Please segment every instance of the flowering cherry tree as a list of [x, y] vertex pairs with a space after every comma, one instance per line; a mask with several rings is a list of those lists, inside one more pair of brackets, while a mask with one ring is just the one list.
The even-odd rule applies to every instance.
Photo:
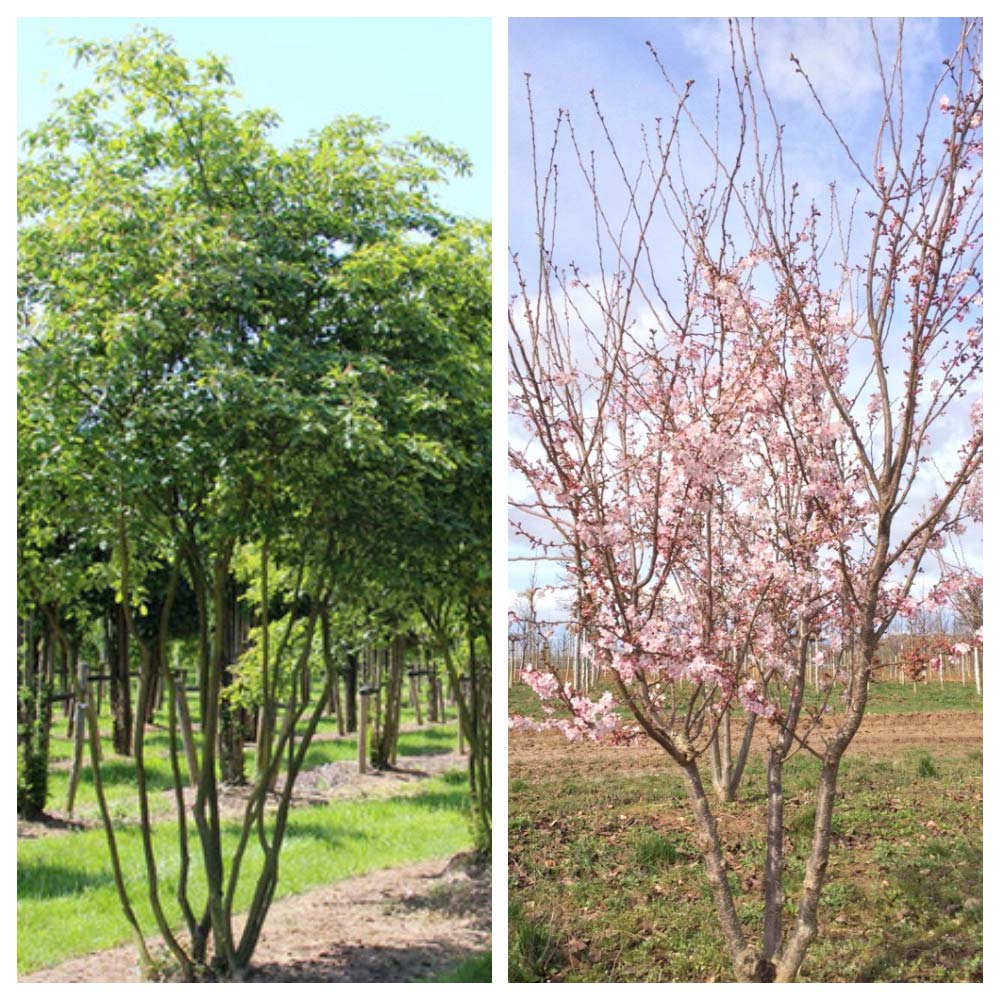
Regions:
[[[896, 615], [906, 611], [922, 559], [981, 512], [982, 414], [966, 397], [977, 388], [982, 363], [980, 170], [982, 107], [978, 24], [969, 22], [926, 101], [915, 139], [903, 128], [902, 23], [894, 58], [887, 58], [873, 27], [873, 45], [883, 83], [884, 107], [873, 148], [862, 156], [847, 143], [804, 67], [791, 57], [833, 142], [856, 173], [860, 192], [846, 217], [832, 188], [824, 211], [786, 177], [783, 135], [760, 65], [754, 28], [732, 23], [733, 105], [739, 126], [735, 148], [721, 149], [718, 127], [702, 127], [691, 107], [694, 80], [677, 87], [650, 50], [677, 102], [673, 115], [643, 136], [645, 155], [633, 171], [592, 95], [621, 189], [613, 191], [580, 146], [570, 113], [560, 111], [550, 151], [539, 156], [529, 88], [538, 255], [511, 257], [517, 286], [509, 314], [510, 407], [520, 432], [509, 459], [530, 493], [513, 504], [515, 526], [545, 558], [560, 558], [576, 597], [574, 613], [610, 686], [593, 699], [536, 663], [523, 677], [549, 707], [543, 721], [513, 716], [511, 727], [560, 728], [570, 740], [602, 739], [635, 724], [682, 770], [706, 871], [737, 980], [792, 981], [818, 928], [817, 911], [828, 860], [839, 763], [863, 720], [878, 644]], [[702, 766], [707, 762], [720, 799], [734, 798], [755, 730], [764, 749], [768, 793], [762, 935], [754, 941], [737, 914]], [[783, 768], [800, 751], [818, 759], [814, 830], [794, 921], [784, 918]], [[593, 215], [598, 275], [555, 256], [560, 160], [567, 144]], [[933, 452], [963, 411], [968, 426], [952, 466], [942, 469]], [[656, 240], [668, 220], [675, 249], [669, 290]], [[821, 682], [808, 690], [809, 649], [822, 636]], [[743, 738], [733, 759], [731, 727], [737, 706], [743, 719]]]

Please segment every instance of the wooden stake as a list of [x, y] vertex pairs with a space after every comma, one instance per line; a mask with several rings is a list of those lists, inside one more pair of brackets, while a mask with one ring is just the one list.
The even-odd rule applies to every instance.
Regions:
[[67, 814], [72, 818], [75, 797], [83, 764], [83, 758], [85, 742], [86, 710], [89, 693], [89, 685], [88, 681], [89, 669], [85, 662], [78, 663], [77, 690], [74, 709], [74, 747], [72, 767], [69, 784], [67, 800]]
[[360, 695], [360, 715], [358, 733], [358, 769], [360, 774], [365, 774], [367, 770], [368, 718], [369, 708], [369, 694], [365, 692]]

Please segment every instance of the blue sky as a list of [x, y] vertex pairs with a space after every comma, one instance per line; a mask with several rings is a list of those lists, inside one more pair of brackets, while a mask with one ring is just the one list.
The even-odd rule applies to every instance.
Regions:
[[138, 23], [154, 26], [174, 36], [183, 55], [196, 58], [210, 51], [229, 58], [231, 70], [248, 107], [272, 107], [283, 118], [277, 141], [292, 142], [346, 113], [377, 117], [390, 124], [392, 136], [399, 138], [418, 131], [466, 150], [475, 164], [472, 178], [454, 180], [440, 192], [440, 203], [460, 214], [489, 219], [491, 211], [491, 27], [489, 18], [21, 18], [18, 22], [18, 131], [40, 120], [49, 110], [58, 82], [73, 86], [85, 80], [55, 40], [69, 36], [93, 39], [124, 37]]
[[[536, 257], [534, 203], [531, 187], [531, 156], [524, 73], [529, 72], [540, 160], [547, 158], [558, 109], [569, 109], [579, 148], [586, 159], [594, 149], [603, 201], [616, 225], [628, 209], [623, 187], [589, 94], [592, 87], [623, 161], [632, 170], [642, 150], [642, 125], [650, 132], [658, 115], [667, 129], [677, 102], [644, 43], [652, 41], [668, 74], [683, 89], [686, 80], [694, 80], [691, 105], [698, 119], [711, 125], [716, 105], [715, 80], [731, 78], [728, 31], [726, 19], [511, 19], [508, 32], [509, 246], [529, 272]], [[872, 55], [872, 35], [867, 19], [760, 19], [755, 23], [762, 68], [779, 117], [785, 123], [784, 144], [789, 181], [799, 179], [805, 200], [815, 196], [821, 205], [833, 180], [843, 202], [848, 202], [859, 183], [826, 124], [819, 120], [804, 80], [796, 74], [788, 54], [797, 54], [846, 139], [864, 152], [862, 161], [870, 170], [872, 141], [881, 108], [881, 84]], [[942, 71], [941, 59], [953, 51], [959, 28], [955, 19], [908, 19], [903, 37], [908, 116], [904, 132], [915, 134], [929, 89]], [[596, 275], [593, 210], [568, 141], [559, 156], [559, 221], [555, 255], [560, 266], [574, 260], [585, 277]], [[709, 176], [706, 154], [690, 136], [683, 157], [691, 191], [696, 192]], [[670, 261], [676, 259], [677, 241], [666, 225], [653, 237], [665, 282], [671, 282]], [[532, 562], [511, 563], [508, 600], [531, 581]], [[736, 121], [723, 96], [719, 130], [722, 145], [731, 144]], [[877, 28], [884, 56], [894, 53], [896, 21], [880, 21]], [[974, 565], [981, 565], [979, 529], [966, 535], [966, 553]], [[540, 563], [537, 568], [539, 585], [553, 583], [556, 575], [552, 563]], [[512, 556], [527, 556], [528, 547], [511, 532], [509, 542]], [[955, 434], [968, 435], [967, 418], [961, 413]], [[525, 496], [515, 477], [510, 488], [514, 496]], [[957, 439], [944, 442], [943, 451], [957, 448]], [[930, 128], [943, 127], [935, 115]]]
[[[659, 114], [666, 122], [677, 104], [645, 46], [650, 40], [669, 74], [681, 86], [694, 79], [692, 106], [702, 121], [710, 119], [715, 107], [715, 80], [731, 75], [727, 19], [643, 18], [510, 19], [508, 32], [510, 247], [528, 246], [533, 238], [533, 220], [518, 211], [518, 198], [530, 182], [524, 72], [529, 72], [540, 142], [547, 151], [557, 108], [569, 108], [583, 153], [605, 145], [588, 92], [593, 88], [616, 140], [627, 154], [639, 153], [640, 125], [650, 126]], [[793, 50], [806, 68], [848, 140], [869, 143], [881, 92], [872, 57], [872, 43], [867, 18], [766, 18], [755, 21], [763, 68], [778, 111], [788, 126], [785, 135], [786, 155], [800, 181], [824, 190], [829, 179], [847, 180], [831, 143], [829, 130], [816, 118], [808, 90], [788, 59]], [[916, 19], [907, 21], [905, 49], [908, 79], [914, 93], [941, 70], [941, 58], [952, 51], [956, 20]], [[563, 248], [593, 241], [588, 219], [564, 216]], [[887, 47], [893, 42], [895, 19], [879, 22], [880, 37]], [[565, 168], [559, 177], [569, 205], [573, 171]], [[735, 120], [723, 100], [722, 136]]]

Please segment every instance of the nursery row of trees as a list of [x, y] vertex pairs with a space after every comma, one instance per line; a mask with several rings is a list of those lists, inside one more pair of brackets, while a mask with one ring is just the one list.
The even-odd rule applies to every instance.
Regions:
[[[905, 32], [871, 24], [872, 54], [880, 106], [867, 147], [831, 114], [808, 68], [791, 56], [805, 96], [812, 95], [817, 120], [785, 124], [762, 71], [755, 24], [730, 23], [732, 75], [697, 112], [696, 81], [677, 85], [649, 46], [674, 109], [647, 127], [633, 149], [592, 95], [602, 154], [581, 146], [577, 122], [560, 110], [551, 147], [539, 146], [529, 90], [530, 142], [533, 153], [536, 248], [511, 256], [517, 292], [510, 311], [511, 406], [518, 420], [510, 461], [526, 493], [514, 502], [514, 522], [540, 558], [561, 560], [576, 600], [567, 617], [577, 623], [611, 688], [592, 698], [538, 662], [524, 676], [558, 710], [543, 722], [514, 717], [512, 726], [558, 727], [571, 739], [612, 737], [622, 726], [638, 726], [685, 776], [703, 862], [736, 979], [792, 981], [818, 931], [818, 904], [826, 878], [839, 766], [863, 719], [880, 644], [895, 619], [917, 609], [912, 590], [925, 561], [982, 514], [982, 411], [976, 397], [982, 365], [981, 24], [967, 21], [927, 90], [916, 95], [903, 59]], [[759, 929], [738, 913], [705, 776], [707, 762], [720, 799], [734, 798], [754, 730], [766, 747], [767, 800]], [[794, 916], [786, 907], [783, 773], [788, 760], [802, 752], [817, 760], [812, 837]], [[789, 148], [806, 144], [852, 175], [851, 187], [800, 185]], [[560, 229], [587, 212], [594, 243], [559, 261]], [[944, 574], [928, 599], [942, 603], [969, 582], [963, 574]], [[818, 639], [830, 666], [818, 687], [809, 668]]]
[[[360, 684], [373, 683], [379, 658], [382, 716], [371, 760], [380, 767], [395, 759], [400, 694], [407, 669], [427, 669], [453, 692], [470, 752], [470, 784], [480, 845], [490, 843], [490, 604], [490, 250], [487, 226], [451, 216], [435, 202], [434, 186], [470, 168], [464, 154], [425, 137], [389, 142], [379, 122], [345, 118], [284, 149], [271, 141], [274, 113], [237, 110], [226, 64], [213, 56], [188, 63], [162, 34], [146, 30], [119, 44], [73, 43], [72, 53], [93, 75], [89, 88], [60, 97], [50, 118], [24, 137], [18, 189], [19, 805], [43, 808], [44, 747], [54, 700], [78, 683], [81, 662], [107, 677], [117, 751], [134, 759], [152, 905], [159, 931], [184, 977], [244, 975], [277, 884], [279, 856], [295, 778], [320, 718], [331, 711], [349, 726]], [[170, 928], [161, 906], [144, 768], [145, 725], [158, 701], [167, 708], [185, 934]], [[115, 826], [102, 798], [95, 699], [85, 698], [95, 779], [119, 893], [144, 961], [150, 958], [117, 863]], [[219, 782], [249, 783], [236, 853], [223, 856]], [[262, 853], [251, 910], [239, 936], [233, 924], [233, 897], [249, 847]], [[196, 864], [205, 870], [207, 900], [190, 898], [187, 871]], [[195, 828], [199, 857], [188, 855], [188, 825]]]
[[[898, 617], [879, 644], [873, 680], [928, 681], [932, 671], [942, 683], [946, 673], [966, 683], [973, 679], [981, 694], [980, 652], [983, 623], [983, 579], [965, 567], [944, 566], [941, 570], [950, 576], [946, 605], [940, 603], [937, 594], [931, 607], [920, 602], [906, 618]], [[545, 588], [533, 586], [519, 594], [511, 610], [508, 637], [508, 687], [542, 664], [584, 694], [600, 682], [604, 673], [579, 622], [548, 618], [539, 606], [545, 599]], [[807, 682], [817, 688], [823, 683], [822, 676], [835, 667], [828, 655], [828, 647], [813, 636], [807, 655]], [[844, 650], [838, 648], [836, 657], [845, 656]]]

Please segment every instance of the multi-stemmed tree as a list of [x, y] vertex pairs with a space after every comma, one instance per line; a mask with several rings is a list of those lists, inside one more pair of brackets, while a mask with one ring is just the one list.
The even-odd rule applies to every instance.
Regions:
[[[490, 466], [483, 440], [488, 431], [488, 231], [437, 206], [432, 186], [470, 165], [464, 155], [423, 137], [391, 144], [376, 121], [343, 119], [285, 150], [270, 141], [273, 113], [232, 110], [232, 82], [223, 61], [211, 57], [188, 64], [165, 36], [146, 30], [119, 44], [73, 43], [74, 54], [93, 71], [93, 86], [59, 100], [54, 114], [26, 137], [19, 175], [19, 398], [22, 618], [80, 608], [88, 586], [110, 594], [131, 650], [123, 662], [139, 666], [132, 740], [148, 885], [127, 886], [117, 861], [115, 823], [102, 798], [96, 710], [89, 706], [94, 775], [118, 891], [145, 967], [151, 960], [130, 900], [147, 891], [159, 932], [183, 978], [244, 978], [278, 882], [280, 853], [298, 771], [343, 664], [365, 641], [366, 602], [381, 592], [406, 592], [411, 605], [422, 581], [406, 576], [404, 560], [435, 558], [426, 538], [441, 527], [441, 508]], [[168, 711], [180, 870], [175, 907], [162, 899], [144, 761], [146, 720], [155, 688], [163, 689]], [[171, 667], [167, 650], [182, 590], [195, 616], [195, 691]], [[249, 698], [258, 718], [253, 776], [244, 773], [239, 665], [252, 624], [255, 674]], [[248, 782], [236, 847], [224, 847], [219, 783]], [[251, 906], [239, 934], [233, 920], [238, 888], [251, 885]], [[61, 575], [51, 561], [69, 552], [86, 572]], [[489, 536], [488, 510], [466, 528], [471, 537]], [[190, 874], [198, 867], [207, 892], [192, 892]], [[468, 553], [482, 573], [481, 546]], [[188, 854], [190, 825], [199, 856]]]
[[[719, 123], [703, 127], [690, 109], [694, 80], [673, 89], [677, 110], [648, 131], [643, 161], [631, 167], [594, 100], [608, 146], [615, 190], [579, 147], [569, 114], [562, 111], [546, 161], [535, 156], [536, 255], [512, 257], [518, 289], [510, 311], [511, 405], [528, 442], [511, 450], [511, 464], [530, 486], [532, 499], [518, 504], [524, 532], [540, 549], [560, 556], [578, 596], [575, 610], [612, 685], [596, 702], [537, 669], [527, 675], [538, 693], [566, 709], [548, 721], [574, 739], [603, 736], [633, 717], [685, 775], [706, 872], [737, 980], [792, 981], [818, 928], [817, 910], [829, 854], [839, 764], [863, 720], [878, 642], [907, 601], [925, 554], [980, 511], [981, 412], [965, 402], [981, 374], [981, 32], [977, 22], [966, 22], [937, 82], [924, 94], [914, 136], [903, 106], [902, 23], [890, 57], [878, 28], [871, 31], [884, 102], [869, 151], [847, 144], [803, 66], [795, 64], [834, 146], [857, 176], [859, 192], [848, 214], [832, 191], [827, 206], [805, 200], [786, 160], [784, 130], [762, 73], [754, 28], [732, 23], [731, 138], [722, 145]], [[765, 744], [767, 783], [762, 936], [755, 942], [737, 914], [711, 803], [704, 790], [701, 761], [710, 756], [719, 793], [729, 798], [738, 785], [741, 759], [724, 766], [731, 710], [739, 703]], [[799, 751], [818, 759], [814, 828], [795, 919], [785, 924], [783, 767]], [[593, 216], [596, 253], [563, 266], [555, 257], [556, 219], [568, 214], [559, 166], [565, 130]], [[934, 448], [963, 413], [969, 424], [956, 457], [946, 469], [933, 464]], [[819, 691], [807, 691], [809, 644], [822, 634], [832, 661]]]

